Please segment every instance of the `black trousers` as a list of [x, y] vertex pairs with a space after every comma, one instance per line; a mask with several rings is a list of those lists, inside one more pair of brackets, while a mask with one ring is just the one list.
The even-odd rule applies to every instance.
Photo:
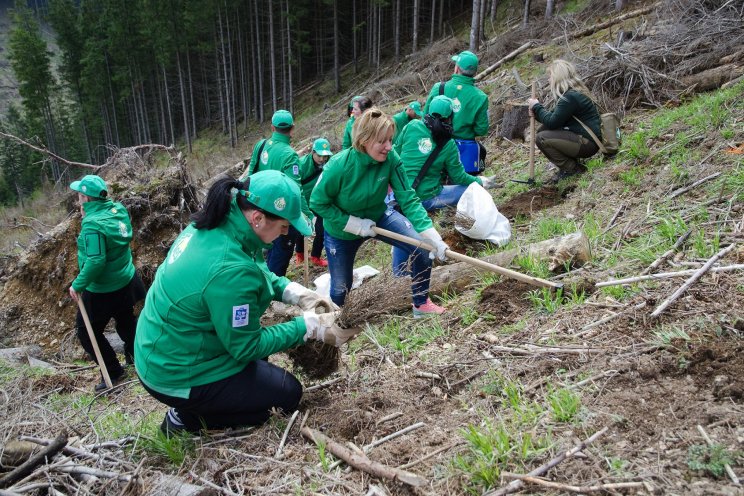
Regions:
[[276, 408], [288, 413], [296, 410], [302, 396], [302, 385], [292, 374], [277, 366], [263, 360], [258, 360], [249, 363], [243, 370], [234, 375], [212, 383], [192, 388], [188, 399], [174, 397], [157, 392], [143, 384], [146, 390], [159, 401], [174, 408], [188, 431], [196, 432], [202, 429], [222, 429], [229, 427], [260, 425], [269, 419], [271, 409]]
[[[125, 358], [127, 363], [134, 363], [134, 341], [137, 321], [134, 315], [134, 304], [144, 298], [145, 290], [139, 274], [135, 273], [131, 281], [121, 289], [107, 293], [94, 293], [84, 290], [81, 296], [91, 323], [94, 334], [106, 368], [112, 380], [122, 376], [123, 370], [114, 350], [104, 335], [104, 330], [110, 320], [114, 319], [116, 332], [124, 343]], [[88, 335], [82, 315], [78, 309], [76, 320], [77, 335], [84, 349], [94, 362], [97, 361], [92, 343]]]

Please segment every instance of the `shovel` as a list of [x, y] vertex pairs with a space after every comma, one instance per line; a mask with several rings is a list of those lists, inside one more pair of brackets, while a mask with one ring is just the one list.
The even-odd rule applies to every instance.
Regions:
[[[538, 287], [545, 287], [553, 289], [559, 289], [563, 287], [563, 283], [557, 283], [524, 274], [475, 258], [446, 249], [445, 253], [448, 258], [464, 262], [476, 267], [491, 271], [516, 280]], [[372, 230], [379, 235], [400, 241], [431, 252], [436, 250], [426, 242], [374, 226]]]
[[113, 385], [106, 366], [103, 360], [95, 335], [82, 299], [82, 295], [78, 295], [77, 301], [79, 309], [83, 318], [89, 338], [92, 344], [97, 362], [98, 362], [104, 381], [108, 389], [112, 389]]
[[[513, 182], [531, 185], [535, 185], [534, 175], [535, 153], [535, 131], [536, 127], [534, 113], [530, 118], [530, 134], [531, 138], [529, 152], [529, 180], [518, 180], [512, 179], [511, 181]], [[536, 98], [536, 84], [533, 80], [531, 91], [532, 99]]]

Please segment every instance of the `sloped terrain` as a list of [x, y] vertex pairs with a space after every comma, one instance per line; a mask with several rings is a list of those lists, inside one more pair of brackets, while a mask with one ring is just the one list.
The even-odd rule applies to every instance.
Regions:
[[[676, 77], [665, 79], [665, 93], [643, 84], [628, 92], [607, 95], [617, 108], [627, 107], [622, 151], [612, 159], [597, 157], [587, 162], [588, 173], [553, 186], [544, 185], [545, 159], [538, 156], [536, 187], [510, 182], [527, 177], [528, 144], [498, 138], [498, 125], [487, 141], [491, 169], [506, 185], [493, 193], [503, 212], [513, 221], [514, 240], [505, 250], [581, 230], [591, 240], [592, 262], [551, 274], [545, 262], [520, 255], [512, 268], [564, 283], [563, 292], [549, 293], [486, 273], [462, 293], [437, 295], [448, 311], [441, 319], [418, 321], [405, 312], [374, 320], [359, 338], [343, 349], [340, 371], [322, 382], [302, 378], [307, 390], [295, 421], [278, 415], [263, 427], [190, 439], [165, 440], [156, 432], [166, 407], [151, 399], [134, 378], [103, 397], [89, 395], [97, 373], [62, 363], [56, 373], [20, 373], [4, 366], [3, 443], [23, 435], [52, 439], [64, 428], [78, 437], [75, 446], [99, 457], [75, 457], [75, 464], [97, 468], [96, 479], [86, 481], [43, 468], [24, 484], [49, 480], [61, 492], [148, 494], [177, 493], [164, 474], [195, 486], [194, 494], [483, 494], [508, 484], [515, 474], [526, 474], [598, 432], [599, 436], [578, 454], [557, 464], [539, 480], [526, 481], [522, 491], [533, 494], [608, 492], [640, 494], [742, 494], [725, 470], [744, 475], [744, 359], [744, 273], [741, 269], [704, 274], [657, 316], [651, 316], [690, 276], [612, 284], [609, 280], [699, 268], [733, 244], [712, 268], [744, 263], [744, 161], [740, 152], [744, 139], [744, 82], [720, 91], [693, 96]], [[362, 449], [376, 462], [410, 471], [427, 480], [419, 488], [337, 465], [325, 445], [317, 446], [300, 435], [301, 425], [321, 431], [337, 442]], [[632, 18], [621, 26], [641, 42], [672, 26], [696, 26], [694, 18], [737, 16], [733, 4], [695, 4], [697, 12], [667, 1], [649, 15]], [[566, 56], [567, 47], [545, 43], [528, 51], [484, 80], [495, 107], [521, 93], [510, 68], [541, 78], [541, 65], [531, 62], [533, 55]], [[388, 109], [421, 94], [414, 73], [449, 69], [444, 55], [434, 61], [410, 60], [411, 70], [391, 69], [399, 75], [372, 82]], [[47, 283], [56, 266], [66, 266], [59, 282], [74, 273], [74, 254], [52, 264], [57, 249], [33, 255], [43, 271], [25, 274], [27, 299], [37, 307], [48, 303], [31, 299], [34, 292], [64, 289], [63, 283]], [[21, 345], [40, 341], [48, 326], [30, 319], [3, 338]], [[357, 260], [384, 268], [390, 263], [388, 245], [370, 241]], [[602, 43], [616, 39], [617, 27], [570, 45], [576, 54], [598, 50]], [[488, 48], [484, 67], [523, 43], [513, 32]], [[141, 244], [165, 249], [175, 229]], [[586, 74], [597, 75], [610, 68], [587, 56]], [[498, 249], [460, 239], [463, 248], [490, 254]], [[298, 373], [282, 353], [270, 359]], [[326, 126], [339, 125], [342, 120], [325, 112]], [[654, 108], [649, 95], [669, 103], [667, 108]], [[410, 77], [410, 94], [403, 92], [400, 78]], [[736, 52], [729, 44], [738, 31], [727, 31], [726, 50]], [[301, 282], [302, 268], [291, 267], [290, 276]], [[648, 70], [662, 70], [679, 52]], [[74, 247], [74, 236], [56, 246]], [[7, 282], [2, 301], [16, 287]], [[655, 54], [639, 44], [635, 53]], [[165, 212], [149, 208], [150, 218]], [[74, 224], [57, 230], [76, 232]], [[434, 71], [425, 81], [439, 80]], [[62, 321], [71, 329], [71, 316]]]

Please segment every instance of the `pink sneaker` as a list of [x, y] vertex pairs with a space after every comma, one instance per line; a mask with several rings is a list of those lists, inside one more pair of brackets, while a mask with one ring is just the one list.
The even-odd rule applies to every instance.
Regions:
[[437, 305], [432, 302], [428, 297], [426, 301], [422, 306], [413, 306], [413, 312], [414, 318], [420, 318], [429, 315], [439, 315], [445, 313], [445, 308]]

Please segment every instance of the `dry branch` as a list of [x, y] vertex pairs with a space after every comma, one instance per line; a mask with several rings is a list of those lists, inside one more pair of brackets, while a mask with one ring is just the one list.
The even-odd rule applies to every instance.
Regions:
[[[605, 427], [588, 438], [579, 444], [568, 450], [558, 455], [558, 456], [527, 474], [529, 476], [539, 476], [545, 473], [553, 467], [584, 449], [607, 431], [609, 427]], [[503, 496], [519, 490], [524, 486], [524, 482], [520, 480], [514, 480], [506, 486], [494, 491], [487, 492], [484, 496]]]
[[693, 284], [701, 277], [710, 270], [712, 266], [716, 261], [724, 256], [736, 246], [736, 242], [721, 250], [707, 261], [705, 265], [696, 271], [682, 286], [663, 302], [651, 313], [651, 317], [657, 317], [676, 300]]
[[45, 463], [47, 459], [50, 459], [64, 448], [68, 441], [67, 432], [63, 431], [47, 446], [38, 453], [19, 466], [3, 476], [0, 480], [0, 487], [7, 487], [29, 475], [37, 466]]
[[698, 180], [687, 186], [676, 190], [669, 195], [668, 199], [672, 199], [686, 192], [707, 181], [715, 178], [721, 175], [720, 171]]
[[691, 234], [692, 230], [688, 230], [688, 231], [678, 238], [673, 247], [664, 253], [645, 269], [641, 273], [641, 275], [646, 275], [659, 266], [665, 261], [676, 253], [676, 252], [684, 243], [688, 239]]
[[52, 152], [45, 147], [40, 147], [32, 144], [11, 134], [0, 132], [0, 136], [17, 142], [37, 152], [41, 153], [69, 166], [74, 166], [93, 169], [100, 169], [102, 166], [72, 161], [67, 160]]
[[505, 63], [513, 59], [534, 45], [534, 42], [530, 41], [525, 43], [521, 46], [510, 53], [475, 76], [475, 81], [479, 81], [484, 77], [492, 72]]
[[611, 483], [588, 486], [579, 486], [564, 484], [546, 480], [536, 477], [524, 475], [507, 473], [502, 473], [502, 477], [515, 479], [549, 488], [567, 492], [580, 493], [610, 492], [622, 489], [635, 489], [642, 488], [646, 485], [642, 482], [631, 482]]
[[635, 17], [649, 13], [657, 8], [660, 4], [656, 3], [627, 13], [604, 22], [593, 25], [566, 35], [561, 35], [552, 39], [551, 42], [559, 42], [562, 40], [572, 40], [590, 35], [598, 31]]
[[418, 475], [394, 467], [390, 467], [371, 460], [368, 457], [354, 453], [350, 449], [335, 441], [318, 431], [308, 427], [304, 427], [301, 431], [303, 436], [317, 444], [323, 444], [326, 450], [341, 459], [349, 465], [360, 470], [376, 477], [385, 478], [391, 480], [396, 480], [415, 487], [419, 487], [429, 484], [426, 479]]
[[[680, 271], [651, 274], [627, 278], [623, 279], [611, 280], [606, 281], [595, 284], [597, 288], [627, 284], [630, 284], [650, 280], [656, 280], [688, 276], [693, 275], [701, 269], [690, 269]], [[736, 264], [727, 266], [710, 268], [709, 272], [715, 273], [722, 272], [726, 272], [744, 269], [744, 264]]]

